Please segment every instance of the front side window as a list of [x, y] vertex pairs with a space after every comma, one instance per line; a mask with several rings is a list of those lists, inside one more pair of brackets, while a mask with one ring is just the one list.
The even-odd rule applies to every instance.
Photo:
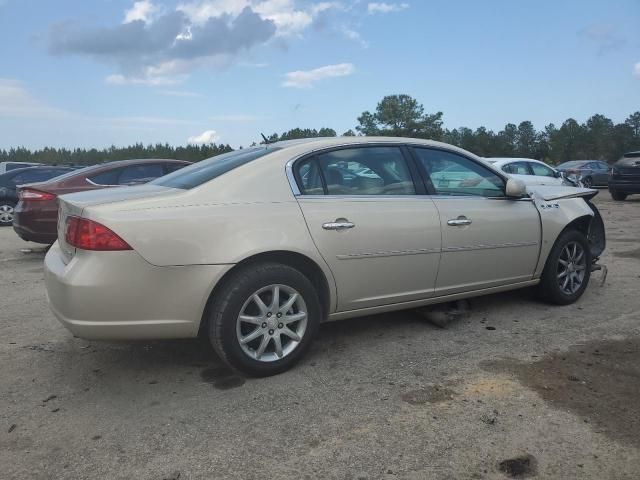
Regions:
[[305, 194], [317, 194], [321, 192], [330, 195], [412, 195], [416, 193], [415, 186], [406, 161], [399, 147], [360, 147], [336, 150], [318, 155], [313, 159], [303, 162], [297, 166], [297, 175], [302, 187], [301, 191]]
[[530, 172], [526, 162], [514, 162], [503, 166], [502, 169], [505, 173], [523, 175], [531, 175], [531, 172]]
[[491, 171], [486, 167], [467, 158], [457, 154], [441, 150], [421, 148], [415, 148], [416, 155], [424, 168], [430, 180], [437, 195], [460, 196], [505, 197], [505, 183], [502, 177]]
[[538, 163], [530, 162], [531, 169], [533, 170], [534, 175], [538, 176], [555, 177], [556, 177], [555, 171], [545, 165], [540, 164]]

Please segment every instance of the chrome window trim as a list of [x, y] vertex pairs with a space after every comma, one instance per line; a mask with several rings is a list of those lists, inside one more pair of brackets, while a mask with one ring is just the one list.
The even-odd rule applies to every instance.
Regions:
[[[453, 149], [438, 145], [439, 146], [426, 145], [419, 142], [414, 142], [409, 139], [405, 142], [388, 141], [388, 142], [378, 140], [374, 142], [354, 142], [342, 143], [313, 149], [298, 155], [289, 160], [285, 166], [285, 173], [293, 194], [297, 197], [326, 197], [329, 195], [303, 195], [296, 181], [293, 169], [296, 162], [305, 158], [319, 154], [323, 152], [352, 147], [356, 148], [367, 147], [378, 147], [382, 146], [386, 147], [409, 148], [425, 148], [444, 151], [464, 157], [475, 163], [487, 168], [501, 178], [506, 182], [510, 178], [507, 174], [491, 164], [473, 159]], [[418, 195], [414, 194], [412, 195], [407, 195], [404, 197], [412, 197]], [[348, 197], [362, 197], [362, 195], [354, 195]], [[387, 197], [382, 195], [374, 197]], [[479, 198], [491, 198], [489, 197], [476, 197]]]

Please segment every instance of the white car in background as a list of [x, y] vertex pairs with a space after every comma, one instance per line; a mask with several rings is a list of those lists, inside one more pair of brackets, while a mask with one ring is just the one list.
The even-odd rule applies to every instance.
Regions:
[[577, 183], [567, 179], [558, 171], [543, 162], [537, 160], [524, 158], [485, 158], [485, 160], [500, 170], [521, 181], [528, 185], [547, 185], [556, 186], [560, 185], [567, 186], [579, 186]]

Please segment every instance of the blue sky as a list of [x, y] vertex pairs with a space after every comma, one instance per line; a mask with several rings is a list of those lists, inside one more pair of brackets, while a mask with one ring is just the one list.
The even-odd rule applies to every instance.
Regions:
[[598, 112], [620, 122], [640, 107], [640, 2], [636, 0], [496, 1], [400, 1], [370, 2], [362, 0], [141, 0], [0, 0], [0, 149], [14, 146], [97, 147], [166, 141], [176, 145], [213, 140], [237, 147], [260, 139], [259, 133], [281, 132], [296, 127], [332, 127], [340, 133], [355, 126], [362, 111], [371, 110], [384, 95], [404, 92], [418, 99], [428, 112], [444, 111], [445, 127], [482, 126], [499, 131], [507, 122], [533, 121], [537, 128], [573, 117], [581, 121]]

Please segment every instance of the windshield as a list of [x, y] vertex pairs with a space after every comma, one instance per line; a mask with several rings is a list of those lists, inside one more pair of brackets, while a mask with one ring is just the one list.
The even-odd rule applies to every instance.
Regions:
[[209, 181], [240, 166], [281, 149], [277, 147], [266, 147], [262, 146], [239, 150], [216, 156], [202, 161], [181, 169], [175, 172], [150, 182], [151, 184], [180, 189], [190, 189], [200, 185]]

